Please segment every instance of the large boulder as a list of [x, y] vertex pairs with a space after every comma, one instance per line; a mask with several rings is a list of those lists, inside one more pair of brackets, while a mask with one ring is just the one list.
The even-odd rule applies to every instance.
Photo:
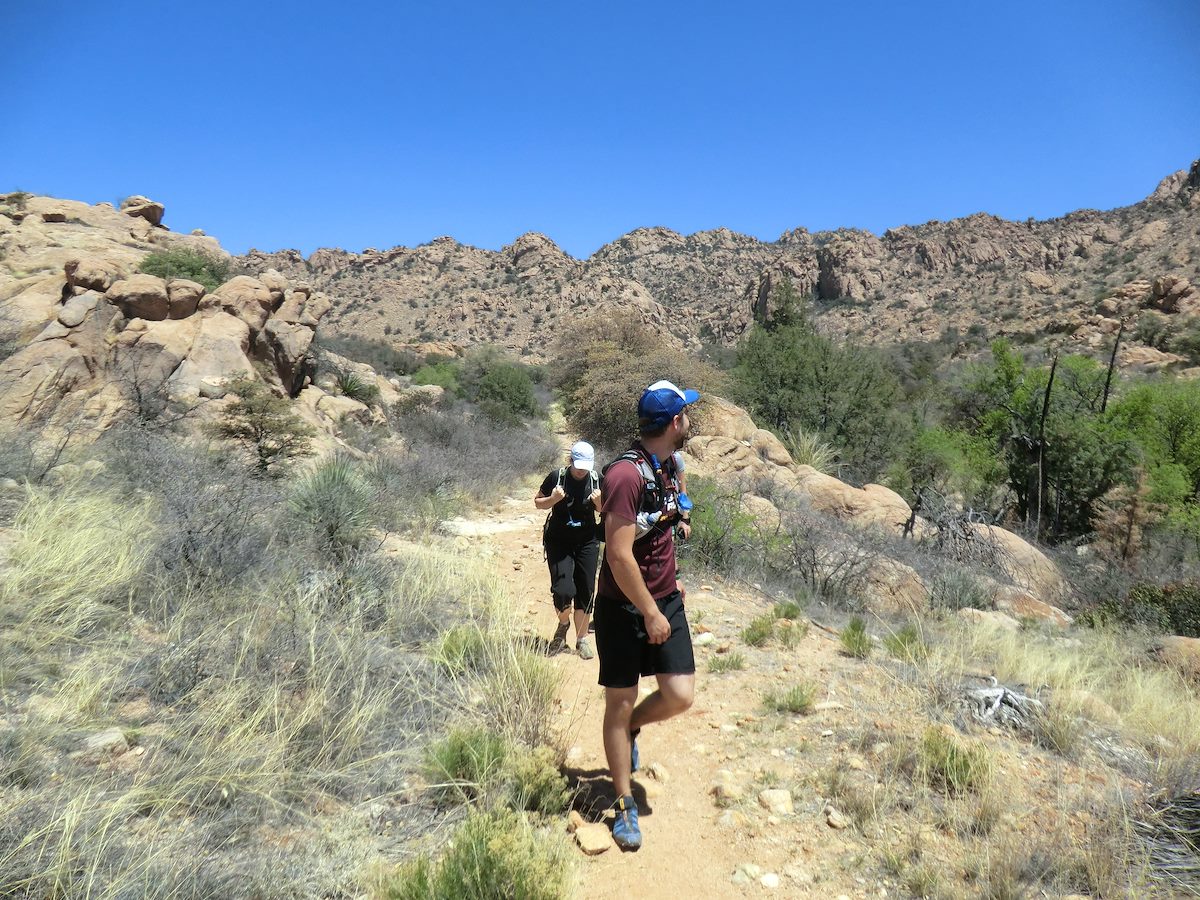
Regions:
[[151, 321], [166, 319], [169, 315], [170, 307], [166, 283], [162, 278], [147, 274], [135, 274], [113, 283], [104, 296], [112, 303], [129, 319], [139, 318]]
[[980, 544], [988, 550], [997, 564], [1015, 585], [1032, 594], [1034, 598], [1048, 604], [1056, 603], [1067, 594], [1067, 584], [1057, 566], [1039, 550], [1017, 535], [1002, 528], [979, 523], [973, 523], [967, 526]]
[[93, 290], [104, 293], [124, 274], [121, 267], [110, 260], [94, 256], [86, 256], [66, 262], [64, 269], [67, 283], [72, 289]]
[[272, 311], [272, 298], [270, 290], [258, 279], [243, 275], [235, 277], [201, 299], [199, 307], [202, 312], [222, 310], [242, 320], [254, 334], [261, 331]]
[[75, 328], [82, 324], [88, 313], [95, 309], [102, 298], [101, 294], [91, 290], [73, 297], [63, 304], [58, 313], [57, 322], [68, 329]]
[[1172, 667], [1188, 678], [1200, 682], [1200, 639], [1180, 636], [1167, 636], [1160, 639], [1152, 649], [1152, 653], [1163, 663]]
[[254, 375], [254, 368], [249, 358], [250, 328], [243, 320], [222, 312], [200, 317], [200, 326], [187, 357], [169, 379], [168, 390], [172, 398], [194, 400], [200, 396], [206, 379], [224, 379]]
[[151, 226], [160, 226], [165, 209], [163, 205], [140, 195], [135, 195], [126, 198], [121, 204], [121, 212], [129, 216], [145, 219]]
[[799, 489], [808, 499], [813, 508], [834, 517], [861, 526], [875, 526], [899, 533], [912, 517], [912, 510], [900, 495], [881, 485], [869, 484], [861, 488], [855, 488], [808, 466], [796, 466]]
[[169, 301], [169, 318], [174, 319], [181, 319], [189, 317], [196, 312], [199, 302], [205, 293], [205, 288], [197, 282], [184, 279], [172, 279], [167, 285], [167, 289]]
[[13, 340], [28, 341], [40, 332], [46, 324], [54, 320], [67, 284], [65, 276], [55, 275], [45, 278], [21, 283], [21, 289], [9, 298], [0, 300], [0, 341]]
[[276, 368], [284, 388], [291, 395], [295, 395], [303, 385], [305, 370], [305, 363], [314, 335], [313, 330], [302, 325], [279, 321], [272, 317], [266, 324], [263, 333], [269, 352], [275, 362]]

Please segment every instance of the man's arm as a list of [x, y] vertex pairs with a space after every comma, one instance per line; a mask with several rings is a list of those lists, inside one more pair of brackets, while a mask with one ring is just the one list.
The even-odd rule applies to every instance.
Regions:
[[645, 583], [633, 554], [633, 545], [636, 529], [633, 521], [609, 513], [605, 521], [606, 558], [618, 587], [643, 615], [650, 643], [661, 644], [669, 638], [671, 631], [670, 624], [659, 610]]

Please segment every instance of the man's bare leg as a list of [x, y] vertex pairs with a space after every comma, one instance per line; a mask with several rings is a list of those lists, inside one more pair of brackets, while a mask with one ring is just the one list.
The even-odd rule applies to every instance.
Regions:
[[665, 720], [684, 712], [692, 706], [694, 699], [695, 674], [657, 674], [658, 689], [647, 697], [633, 709], [629, 722], [629, 729], [635, 730], [652, 723]]
[[636, 685], [628, 688], [605, 688], [606, 701], [603, 728], [603, 742], [615, 792], [618, 798], [629, 795], [631, 791], [631, 751], [630, 720], [639, 690]]

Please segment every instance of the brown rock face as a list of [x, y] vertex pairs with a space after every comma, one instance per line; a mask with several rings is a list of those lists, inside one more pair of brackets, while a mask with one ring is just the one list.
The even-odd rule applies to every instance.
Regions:
[[166, 285], [169, 299], [169, 318], [174, 319], [181, 319], [189, 317], [196, 312], [200, 299], [205, 295], [205, 288], [197, 282], [183, 279], [173, 279]]
[[65, 272], [67, 283], [73, 288], [106, 292], [123, 274], [120, 267], [108, 260], [97, 257], [84, 257], [66, 263]]
[[166, 284], [163, 279], [153, 275], [135, 274], [114, 283], [104, 295], [112, 303], [128, 318], [139, 318], [151, 321], [161, 320], [168, 317], [170, 306]]
[[1182, 674], [1200, 683], [1200, 639], [1178, 636], [1168, 636], [1161, 639], [1153, 652], [1164, 663], [1176, 669]]
[[163, 205], [141, 195], [136, 195], [126, 198], [121, 205], [121, 211], [129, 216], [145, 219], [151, 226], [160, 226], [165, 209]]
[[280, 321], [273, 318], [266, 323], [263, 333], [270, 352], [275, 361], [277, 370], [285, 390], [292, 396], [302, 387], [301, 381], [304, 371], [304, 363], [314, 336], [313, 329], [297, 324]]
[[272, 310], [272, 298], [270, 290], [260, 280], [247, 276], [236, 276], [202, 299], [200, 306], [201, 310], [219, 308], [245, 322], [254, 334], [261, 330]]

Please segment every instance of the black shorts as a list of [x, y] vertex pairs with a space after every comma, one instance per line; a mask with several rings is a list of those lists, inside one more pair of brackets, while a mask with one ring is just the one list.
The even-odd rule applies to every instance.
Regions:
[[594, 540], [580, 544], [547, 543], [545, 547], [551, 582], [551, 591], [555, 607], [560, 613], [572, 606], [589, 614], [593, 611], [599, 549], [599, 542]]
[[650, 644], [642, 614], [633, 604], [602, 596], [596, 599], [596, 647], [599, 658], [599, 684], [606, 687], [625, 688], [636, 686], [640, 677], [663, 674], [693, 674], [695, 670], [694, 654], [682, 596], [678, 590], [655, 602], [671, 626], [671, 634], [663, 644]]

